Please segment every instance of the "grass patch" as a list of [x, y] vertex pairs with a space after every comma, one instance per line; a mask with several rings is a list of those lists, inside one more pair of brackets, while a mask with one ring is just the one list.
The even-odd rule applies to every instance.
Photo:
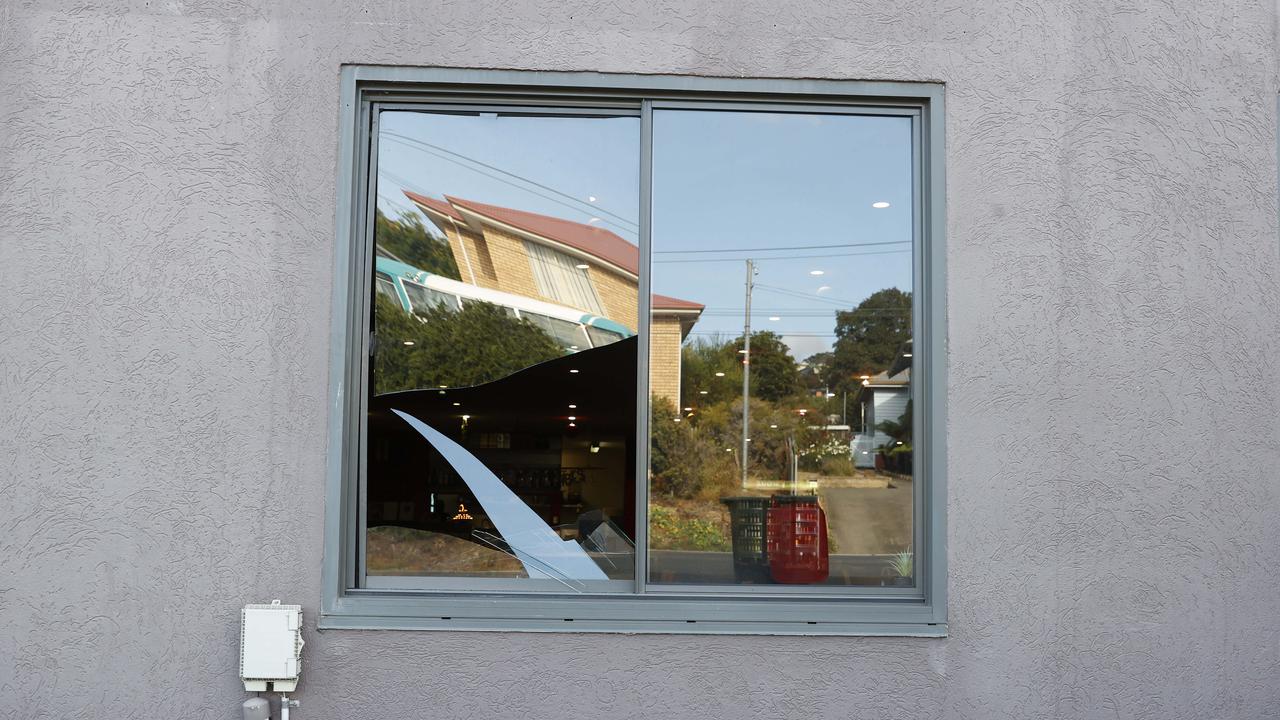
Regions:
[[732, 549], [729, 531], [728, 513], [719, 503], [699, 500], [679, 500], [671, 498], [654, 498], [650, 507], [650, 523], [649, 528], [651, 547], [656, 549], [675, 550], [728, 552]]

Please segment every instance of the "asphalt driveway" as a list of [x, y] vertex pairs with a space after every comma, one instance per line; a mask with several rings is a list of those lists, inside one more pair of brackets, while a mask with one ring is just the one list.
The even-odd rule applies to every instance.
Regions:
[[906, 550], [912, 544], [912, 481], [894, 479], [896, 487], [876, 488], [842, 487], [819, 488], [819, 495], [827, 516], [829, 531], [836, 544], [836, 552], [843, 554], [890, 554]]

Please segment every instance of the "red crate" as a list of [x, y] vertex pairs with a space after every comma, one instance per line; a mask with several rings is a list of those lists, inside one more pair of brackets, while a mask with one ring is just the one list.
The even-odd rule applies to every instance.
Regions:
[[767, 539], [770, 574], [775, 582], [787, 584], [806, 584], [826, 581], [829, 574], [829, 556], [825, 513], [819, 505], [816, 496], [774, 496], [767, 512]]

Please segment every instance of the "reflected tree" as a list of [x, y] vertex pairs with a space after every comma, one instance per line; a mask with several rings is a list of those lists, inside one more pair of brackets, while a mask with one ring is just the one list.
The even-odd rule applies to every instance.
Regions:
[[410, 212], [402, 212], [397, 219], [390, 219], [378, 208], [375, 219], [375, 238], [379, 248], [392, 254], [404, 262], [426, 272], [454, 279], [460, 279], [460, 274], [447, 240], [433, 233], [417, 214]]
[[895, 288], [888, 288], [873, 293], [851, 311], [837, 311], [835, 331], [838, 338], [833, 350], [827, 378], [830, 388], [848, 391], [856, 390], [861, 375], [872, 375], [887, 370], [893, 363], [902, 344], [911, 338], [911, 312], [912, 294]]
[[[731, 340], [700, 338], [685, 345], [682, 351], [682, 397], [702, 405], [720, 403], [740, 398], [742, 393], [741, 354], [743, 340], [740, 336]], [[804, 387], [795, 361], [780, 335], [769, 331], [759, 331], [751, 334], [751, 394], [753, 398], [777, 401], [796, 395]]]
[[833, 353], [829, 352], [822, 352], [811, 355], [803, 361], [804, 367], [800, 371], [801, 382], [806, 390], [812, 393], [826, 388], [828, 369], [832, 361]]
[[738, 469], [735, 457], [725, 450], [721, 424], [714, 421], [704, 424], [683, 416], [668, 399], [654, 395], [651, 399], [650, 431], [651, 435], [650, 469], [652, 486], [655, 493], [675, 498], [717, 499], [736, 486]]
[[[771, 331], [751, 332], [751, 395], [756, 398], [772, 401], [778, 401], [796, 394], [803, 388], [797, 365], [788, 348], [779, 335]], [[744, 341], [739, 337], [733, 343], [730, 349], [732, 357], [740, 359]]]
[[373, 374], [375, 394], [442, 386], [457, 387], [475, 385], [499, 379], [529, 366], [562, 356], [564, 349], [544, 331], [524, 320], [511, 317], [500, 307], [483, 302], [467, 302], [459, 311], [436, 305], [414, 317], [383, 296], [378, 294], [375, 305]]

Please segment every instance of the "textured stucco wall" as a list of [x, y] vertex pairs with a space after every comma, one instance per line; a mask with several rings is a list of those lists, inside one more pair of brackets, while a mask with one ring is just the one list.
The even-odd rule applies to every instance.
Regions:
[[320, 592], [331, 249], [333, 245], [338, 67], [344, 62], [760, 76], [932, 80], [948, 83], [951, 635], [949, 640], [480, 634], [309, 631], [300, 718], [690, 717], [819, 718], [1251, 718], [1280, 716], [1280, 365], [1280, 261], [1277, 257], [1274, 6], [1266, 3], [804, 0], [620, 0], [616, 2], [277, 0], [0, 1], [0, 716], [231, 718], [244, 697], [235, 680], [238, 606], [275, 597], [304, 602], [312, 620]]

